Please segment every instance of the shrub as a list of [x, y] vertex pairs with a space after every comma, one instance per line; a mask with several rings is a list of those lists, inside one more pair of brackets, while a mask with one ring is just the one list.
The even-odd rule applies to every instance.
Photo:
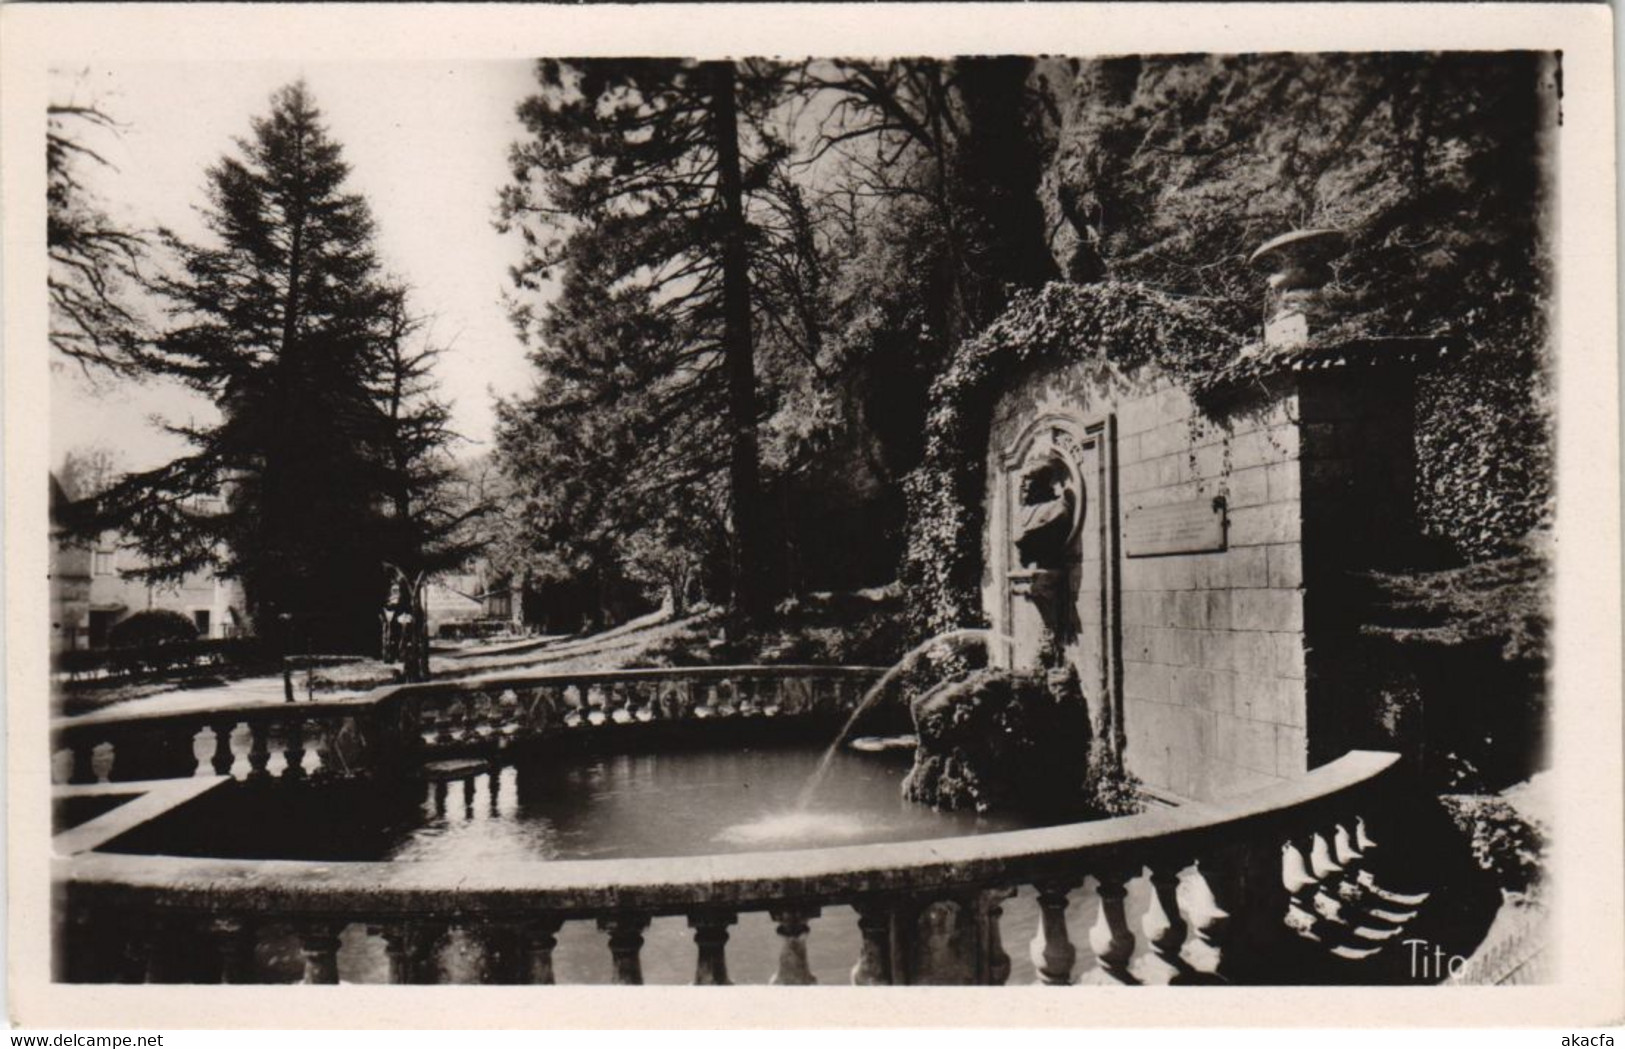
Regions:
[[197, 638], [197, 631], [191, 619], [182, 613], [169, 610], [147, 610], [135, 614], [115, 624], [109, 632], [110, 646], [117, 648], [133, 648], [182, 641], [189, 641]]

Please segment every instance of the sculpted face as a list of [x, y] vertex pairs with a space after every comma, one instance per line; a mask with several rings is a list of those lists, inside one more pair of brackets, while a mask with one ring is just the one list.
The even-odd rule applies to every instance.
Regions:
[[1020, 563], [1026, 567], [1056, 567], [1063, 561], [1065, 544], [1072, 531], [1075, 498], [1065, 483], [1066, 475], [1063, 467], [1054, 462], [1044, 462], [1023, 475], [1020, 484], [1021, 510], [1016, 528], [1015, 542]]
[[1061, 497], [1059, 469], [1054, 463], [1044, 463], [1025, 474], [1021, 480], [1021, 501], [1023, 505], [1032, 506], [1049, 502]]

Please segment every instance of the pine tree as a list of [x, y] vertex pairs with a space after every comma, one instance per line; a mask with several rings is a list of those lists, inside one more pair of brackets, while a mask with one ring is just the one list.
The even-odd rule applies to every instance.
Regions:
[[382, 303], [382, 320], [366, 385], [375, 415], [368, 453], [377, 471], [377, 485], [384, 499], [378, 546], [391, 581], [393, 599], [384, 615], [382, 648], [386, 659], [399, 658], [407, 681], [420, 681], [428, 678], [428, 641], [424, 588], [434, 574], [462, 568], [485, 544], [473, 524], [495, 508], [492, 503], [464, 478], [446, 447], [454, 440], [448, 406], [437, 397], [433, 368], [442, 351], [421, 338], [423, 319], [410, 313], [404, 286], [387, 287]]
[[219, 422], [169, 427], [192, 444], [190, 453], [162, 467], [129, 475], [95, 502], [78, 526], [85, 529], [120, 528], [146, 558], [145, 578], [165, 581], [205, 567], [242, 581], [257, 629], [314, 644], [355, 648], [370, 646], [384, 584], [380, 541], [384, 472], [374, 457], [380, 421], [372, 383], [397, 291], [380, 279], [372, 246], [373, 222], [363, 199], [343, 189], [348, 170], [305, 86], [295, 83], [274, 94], [269, 115], [252, 121], [252, 134], [237, 141], [238, 151], [207, 170], [208, 205], [202, 212], [213, 242], [193, 245], [166, 229], [159, 234], [179, 264], [153, 283], [167, 301], [172, 326], [156, 340], [148, 370], [183, 382], [219, 405]]
[[[752, 122], [778, 91], [775, 73], [767, 67], [672, 60], [575, 60], [538, 63], [539, 92], [519, 109], [531, 137], [513, 149], [514, 182], [503, 192], [503, 224], [522, 231], [528, 250], [514, 277], [523, 294], [557, 273], [561, 294], [540, 316], [524, 301], [514, 311], [520, 331], [537, 342], [533, 356], [546, 380], [571, 384], [567, 411], [600, 414], [626, 453], [600, 484], [659, 492], [681, 482], [698, 492], [720, 474], [726, 475], [731, 519], [732, 605], [747, 616], [765, 610], [773, 591], [761, 491], [758, 425], [761, 412], [753, 330], [748, 203], [782, 153]], [[557, 413], [561, 402], [531, 398], [532, 416]], [[627, 504], [621, 493], [607, 493], [606, 503]], [[620, 522], [627, 533], [641, 522]]]

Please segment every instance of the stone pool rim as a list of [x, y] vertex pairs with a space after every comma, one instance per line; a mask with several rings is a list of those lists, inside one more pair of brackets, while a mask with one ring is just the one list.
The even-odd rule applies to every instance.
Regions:
[[1353, 751], [1299, 778], [1212, 803], [1192, 803], [1104, 820], [958, 837], [806, 849], [609, 860], [501, 861], [470, 866], [446, 860], [351, 862], [221, 859], [86, 852], [53, 859], [53, 879], [60, 888], [94, 897], [98, 907], [142, 906], [177, 912], [209, 911], [276, 918], [423, 918], [426, 909], [448, 917], [509, 916], [547, 912], [586, 917], [632, 912], [655, 915], [771, 909], [792, 900], [820, 904], [962, 886], [966, 889], [1068, 876], [1079, 869], [1139, 868], [1150, 862], [1188, 862], [1252, 831], [1271, 830], [1318, 809], [1329, 819], [1346, 818], [1359, 798], [1386, 785], [1400, 770], [1399, 756], [1388, 752]]

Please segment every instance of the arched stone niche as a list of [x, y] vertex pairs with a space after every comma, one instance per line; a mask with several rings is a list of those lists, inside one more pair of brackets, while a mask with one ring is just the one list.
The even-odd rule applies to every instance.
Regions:
[[996, 663], [1018, 669], [1047, 671], [1058, 677], [1071, 670], [1088, 703], [1096, 739], [1110, 738], [1116, 704], [1113, 608], [1116, 534], [1111, 445], [1113, 427], [1110, 417], [1091, 420], [1069, 411], [1047, 411], [1028, 422], [996, 458], [989, 518], [994, 601], [990, 610], [993, 628], [1010, 640], [996, 649]]

